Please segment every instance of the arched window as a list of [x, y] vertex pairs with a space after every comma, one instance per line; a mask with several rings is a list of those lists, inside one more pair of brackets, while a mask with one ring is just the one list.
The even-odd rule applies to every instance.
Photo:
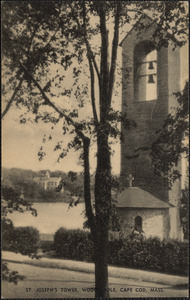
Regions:
[[134, 230], [140, 233], [142, 233], [143, 232], [142, 227], [142, 217], [138, 216], [135, 218], [135, 221]]
[[157, 99], [157, 52], [153, 43], [149, 41], [143, 41], [136, 45], [134, 52], [134, 91], [135, 101], [148, 101]]

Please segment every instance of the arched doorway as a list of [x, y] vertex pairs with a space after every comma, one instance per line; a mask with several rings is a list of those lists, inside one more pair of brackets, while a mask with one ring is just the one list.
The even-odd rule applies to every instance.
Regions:
[[144, 232], [143, 231], [142, 226], [142, 217], [141, 216], [137, 216], [135, 219], [135, 221], [134, 230], [140, 233]]

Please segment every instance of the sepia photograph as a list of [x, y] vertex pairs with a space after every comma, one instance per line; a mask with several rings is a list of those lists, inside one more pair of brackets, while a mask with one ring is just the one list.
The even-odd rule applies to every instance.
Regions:
[[2, 246], [1, 299], [48, 299], [89, 298], [94, 299], [123, 298], [189, 298], [189, 292], [189, 5], [188, 1], [134, 1], [40, 0], [16, 1], [3, 0], [1, 4], [1, 68], [2, 72], [1, 133], [2, 152], [1, 185], [1, 236]]

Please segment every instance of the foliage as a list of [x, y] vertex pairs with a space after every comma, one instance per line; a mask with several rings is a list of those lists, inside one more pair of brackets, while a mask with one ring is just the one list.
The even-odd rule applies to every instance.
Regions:
[[[61, 139], [53, 149], [58, 152], [58, 161], [66, 156], [70, 149], [74, 149], [80, 152], [80, 156], [84, 169], [84, 198], [88, 223], [93, 237], [95, 250], [95, 297], [108, 298], [108, 273], [107, 264], [108, 232], [111, 212], [113, 208], [111, 204], [111, 143], [121, 137], [118, 123], [123, 122], [130, 127], [131, 123], [113, 109], [118, 46], [120, 29], [127, 23], [132, 24], [146, 12], [150, 12], [158, 26], [154, 36], [157, 47], [166, 46], [171, 38], [176, 41], [176, 45], [182, 45], [186, 42], [188, 17], [182, 1], [85, 1], [51, 1], [44, 7], [43, 2], [27, 1], [18, 2], [4, 1], [2, 8], [4, 21], [2, 30], [4, 77], [3, 93], [7, 102], [2, 117], [4, 117], [14, 102], [18, 108], [22, 108], [19, 122], [24, 123], [28, 121], [51, 123], [53, 130], [59, 122], [62, 126], [62, 134], [71, 133], [71, 140], [65, 148]], [[97, 147], [97, 164], [94, 193], [95, 204], [92, 206], [89, 153], [90, 147], [94, 142]], [[42, 146], [38, 154], [40, 160], [46, 155]], [[142, 21], [138, 27], [139, 32], [146, 29]], [[72, 105], [66, 105], [72, 98]], [[85, 106], [85, 113], [80, 111]]]
[[119, 266], [141, 269], [166, 273], [180, 275], [188, 275], [188, 268], [187, 264], [188, 258], [188, 244], [183, 242], [179, 242], [174, 240], [165, 240], [161, 241], [157, 238], [141, 239], [129, 239], [131, 238], [121, 241], [113, 241], [111, 247], [112, 250], [116, 247], [117, 249], [119, 242], [121, 245], [116, 254], [112, 251], [110, 251], [109, 258], [109, 263], [113, 263]]
[[188, 145], [187, 140], [189, 128], [188, 110], [189, 102], [189, 85], [187, 81], [183, 92], [176, 93], [176, 97], [178, 104], [176, 108], [173, 108], [173, 112], [168, 115], [165, 121], [163, 128], [157, 132], [157, 136], [156, 140], [152, 145], [151, 153], [152, 155], [152, 161], [154, 168], [156, 174], [163, 177], [168, 178], [168, 173], [170, 183], [174, 182], [175, 180], [180, 178], [181, 175], [178, 170], [177, 167], [179, 160], [182, 154], [186, 155], [188, 158]]
[[152, 158], [152, 164], [154, 171], [158, 176], [168, 180], [169, 186], [170, 188], [176, 180], [181, 178], [181, 174], [178, 169], [178, 164], [180, 159], [182, 155], [188, 160], [189, 147], [188, 149], [189, 123], [189, 84], [187, 81], [182, 92], [175, 93], [176, 103], [173, 104], [172, 112], [168, 114], [164, 122], [163, 127], [156, 132], [156, 137], [154, 141], [151, 146], [140, 147], [134, 150], [134, 155], [131, 156], [131, 158], [137, 157], [140, 155], [139, 151], [150, 151]]
[[[37, 211], [33, 208], [31, 203], [29, 203], [20, 197], [20, 194], [16, 191], [9, 187], [2, 185], [2, 240], [4, 249], [14, 251], [15, 247], [15, 246], [12, 245], [15, 243], [15, 230], [12, 222], [7, 216], [15, 211], [22, 213], [25, 211], [30, 211], [32, 215], [36, 216], [37, 215]], [[24, 253], [27, 254], [31, 255], [31, 250], [29, 249], [28, 248], [28, 253]], [[18, 252], [17, 248], [15, 251]]]
[[42, 251], [48, 253], [46, 252], [53, 251], [54, 251], [54, 245], [53, 241], [45, 240], [41, 240], [40, 243], [40, 249], [42, 249]]
[[8, 220], [4, 218], [3, 218], [1, 222], [1, 229], [2, 245], [2, 249], [7, 250], [9, 250], [13, 236], [13, 231], [14, 229], [12, 221], [8, 219]]
[[[2, 210], [1, 208], [2, 216], [2, 249], [6, 250], [19, 252], [21, 249], [21, 253], [33, 256], [35, 256], [36, 252], [37, 240], [39, 237], [39, 233], [35, 232], [35, 230], [31, 229], [31, 233], [34, 235], [31, 238], [29, 233], [29, 235], [22, 233], [22, 237], [19, 237], [19, 243], [16, 239], [18, 235], [16, 234], [18, 233], [16, 229], [14, 229], [13, 224], [11, 220], [7, 218], [7, 215], [16, 211], [23, 213], [25, 211], [30, 211], [32, 215], [37, 216], [37, 211], [33, 208], [31, 204], [21, 198], [19, 193], [12, 188], [2, 185]], [[4, 260], [2, 260], [2, 278], [7, 281], [17, 284], [17, 280], [23, 280], [24, 276], [18, 274], [18, 272], [9, 270]], [[24, 245], [23, 246], [23, 242], [28, 244]], [[30, 232], [30, 229], [27, 230]]]
[[[161, 241], [158, 237], [146, 239], [142, 237], [138, 238], [131, 238], [129, 237], [125, 239], [113, 239], [109, 241], [109, 247], [108, 264], [129, 268], [161, 272], [171, 274], [187, 276], [188, 272], [187, 259], [188, 261], [188, 244], [185, 242], [180, 242], [173, 240], [165, 240]], [[69, 230], [61, 228], [55, 233], [54, 242], [55, 255], [60, 258], [87, 261], [94, 261], [93, 246], [89, 233], [87, 232], [76, 230]]]
[[3, 217], [1, 224], [2, 235], [7, 234], [7, 232], [12, 231], [14, 227], [12, 222], [11, 220], [7, 220], [4, 218]]
[[42, 170], [38, 172], [16, 168], [8, 169], [3, 167], [3, 179], [2, 183], [7, 186], [13, 189], [19, 193], [23, 192], [24, 198], [30, 201], [35, 202], [64, 202], [71, 203], [72, 198], [70, 197], [81, 194], [80, 201], [83, 201], [82, 197], [83, 195], [83, 182], [84, 178], [82, 173], [75, 173], [76, 181], [70, 175], [70, 173], [66, 174], [65, 172], [59, 171], [50, 172], [50, 177], [61, 177], [63, 181], [64, 187], [64, 193], [58, 193], [57, 189], [51, 190], [45, 190], [41, 187], [34, 181], [36, 177], [43, 176], [46, 170]]
[[16, 227], [18, 228], [13, 228], [13, 229], [3, 233], [2, 245], [2, 249], [5, 250], [23, 254], [23, 255], [27, 255], [32, 256], [36, 255], [39, 244], [40, 239], [38, 230], [32, 227]]
[[19, 193], [11, 188], [12, 187], [9, 187], [2, 185], [2, 214], [4, 219], [6, 217], [8, 213], [13, 213], [14, 211], [18, 211], [22, 213], [25, 211], [30, 211], [32, 215], [37, 216], [37, 211], [32, 206], [32, 204], [26, 201], [22, 198], [21, 198]]
[[55, 234], [54, 239], [54, 246], [55, 252], [57, 257], [76, 260], [92, 261], [93, 259], [93, 243], [89, 233], [81, 230], [68, 230], [64, 228], [60, 228]]
[[20, 253], [24, 255], [29, 255], [31, 256], [36, 255], [37, 251], [38, 247], [39, 249], [40, 238], [38, 230], [32, 227], [17, 227], [16, 229], [15, 227], [12, 233], [12, 239], [10, 245], [9, 251], [14, 251], [12, 252]]
[[3, 280], [10, 282], [13, 282], [16, 286], [19, 280], [24, 280], [25, 278], [25, 276], [21, 275], [19, 275], [17, 271], [10, 271], [8, 267], [7, 268], [7, 263], [5, 262], [3, 262], [1, 266], [2, 277], [2, 281]]
[[185, 188], [187, 189], [182, 190], [182, 194], [180, 210], [180, 218], [183, 231], [184, 235], [184, 239], [187, 239], [188, 241], [189, 235], [189, 189]]

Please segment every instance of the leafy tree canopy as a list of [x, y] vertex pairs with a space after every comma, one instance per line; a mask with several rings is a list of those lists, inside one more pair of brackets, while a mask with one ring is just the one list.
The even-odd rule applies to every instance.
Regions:
[[[110, 142], [121, 136], [118, 124], [122, 122], [128, 128], [135, 125], [124, 114], [114, 109], [114, 103], [117, 99], [115, 91], [117, 87], [116, 72], [118, 68], [117, 57], [120, 33], [126, 24], [133, 25], [137, 19], [147, 13], [151, 16], [158, 26], [153, 38], [157, 47], [166, 46], [171, 38], [177, 45], [181, 46], [185, 43], [187, 38], [188, 18], [184, 2], [180, 1], [64, 1], [41, 2], [29, 1], [15, 2], [7, 1], [2, 4], [3, 26], [2, 33], [3, 50], [3, 92], [6, 103], [2, 116], [4, 117], [14, 101], [18, 108], [22, 108], [20, 122], [24, 123], [29, 120], [37, 122], [41, 121], [52, 124], [52, 130], [58, 123], [62, 125], [62, 134], [71, 133], [72, 139], [64, 149], [62, 139], [56, 144], [54, 150], [59, 152], [59, 159], [64, 158], [70, 149], [81, 150], [81, 162], [84, 166], [84, 195], [87, 218], [94, 242], [95, 256], [95, 297], [108, 298], [108, 271], [107, 264], [108, 242], [108, 231], [110, 227], [110, 216], [113, 209], [111, 193], [112, 183], [110, 155], [111, 151]], [[94, 194], [95, 203], [92, 207], [91, 195], [89, 149], [94, 142], [97, 150], [96, 156], [97, 160]], [[146, 30], [143, 21], [138, 23], [137, 31]], [[39, 160], [46, 155], [42, 146], [39, 153]], [[49, 136], [45, 141], [53, 139], [51, 132]], [[146, 26], [153, 26], [151, 22]]]
[[[10, 187], [4, 186], [2, 184], [2, 204], [1, 208], [2, 218], [2, 238], [4, 242], [3, 236], [7, 237], [6, 236], [8, 231], [12, 231], [13, 230], [13, 226], [12, 221], [8, 218], [8, 214], [12, 213], [15, 211], [22, 213], [26, 211], [30, 211], [33, 216], [37, 216], [37, 210], [31, 206], [33, 205], [29, 203], [20, 197], [20, 194]], [[25, 276], [20, 275], [17, 271], [12, 271], [8, 268], [7, 264], [3, 259], [2, 261], [2, 279], [17, 284], [18, 280], [24, 280]], [[26, 254], [32, 255], [30, 256], [35, 257], [35, 255], [33, 256], [30, 251]]]
[[157, 137], [151, 148], [152, 160], [155, 172], [157, 175], [167, 178], [169, 177], [170, 184], [172, 184], [175, 180], [180, 178], [181, 176], [180, 172], [177, 170], [177, 166], [182, 155], [188, 159], [189, 148], [188, 146], [189, 126], [189, 85], [187, 81], [183, 92], [176, 93], [176, 96], [178, 104], [176, 108], [173, 109], [173, 112], [168, 115], [165, 121], [163, 128], [157, 132]]

